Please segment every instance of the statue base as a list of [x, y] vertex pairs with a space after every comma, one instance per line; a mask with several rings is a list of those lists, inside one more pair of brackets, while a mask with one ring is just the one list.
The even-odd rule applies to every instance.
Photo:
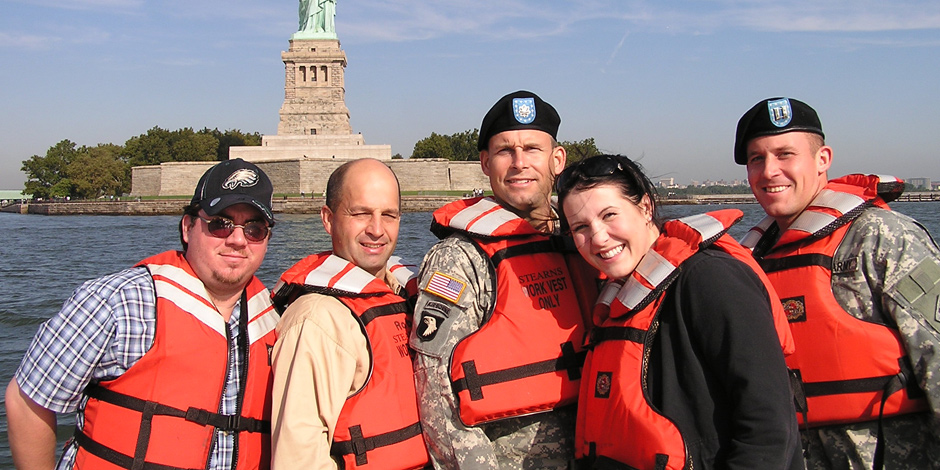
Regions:
[[315, 40], [330, 39], [334, 40], [339, 39], [335, 32], [317, 32], [303, 31], [299, 31], [292, 34], [290, 40]]

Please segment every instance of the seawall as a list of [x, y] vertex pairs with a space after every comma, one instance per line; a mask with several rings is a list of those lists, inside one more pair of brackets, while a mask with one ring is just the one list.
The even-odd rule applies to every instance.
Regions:
[[[33, 202], [25, 204], [12, 204], [2, 208], [2, 212], [29, 214], [54, 215], [177, 215], [182, 213], [182, 209], [189, 203], [189, 199], [167, 199], [161, 200], [127, 201], [81, 201], [59, 202]], [[273, 200], [272, 208], [275, 213], [294, 214], [318, 213], [325, 201], [323, 197], [304, 198], [294, 197]], [[457, 196], [402, 196], [402, 210], [406, 212], [423, 212], [432, 211], [458, 198]]]

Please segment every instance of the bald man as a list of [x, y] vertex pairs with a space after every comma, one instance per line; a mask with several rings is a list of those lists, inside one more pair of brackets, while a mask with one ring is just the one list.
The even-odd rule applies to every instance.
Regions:
[[274, 357], [272, 468], [324, 469], [355, 468], [372, 463], [369, 467], [400, 469], [422, 468], [428, 461], [417, 413], [412, 364], [408, 348], [407, 320], [412, 312], [416, 269], [392, 257], [398, 237], [400, 218], [400, 194], [398, 181], [393, 172], [379, 160], [365, 159], [348, 162], [336, 169], [328, 181], [325, 205], [321, 209], [322, 224], [332, 240], [332, 251], [307, 256], [283, 274], [273, 293], [274, 306], [284, 315], [278, 326]]

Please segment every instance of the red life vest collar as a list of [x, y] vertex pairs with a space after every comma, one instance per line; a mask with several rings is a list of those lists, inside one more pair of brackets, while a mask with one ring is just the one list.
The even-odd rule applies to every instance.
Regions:
[[[272, 299], [276, 308], [281, 312], [300, 295], [314, 290], [328, 294], [333, 293], [346, 296], [376, 296], [394, 293], [386, 283], [346, 260], [327, 251], [317, 254], [308, 256], [283, 273], [272, 293]], [[386, 267], [403, 289], [409, 298], [417, 294], [417, 266], [405, 263], [400, 257], [392, 256], [387, 262]]]
[[462, 232], [478, 238], [503, 238], [520, 236], [545, 235], [537, 230], [528, 222], [502, 206], [492, 197], [483, 197], [458, 200], [444, 206], [434, 212], [431, 231], [440, 238], [444, 238], [455, 231]]
[[[145, 266], [149, 269], [154, 282], [157, 297], [166, 299], [178, 305], [186, 305], [187, 312], [223, 337], [227, 335], [227, 325], [213, 303], [203, 283], [201, 282], [181, 251], [168, 251], [142, 260], [135, 266]], [[248, 335], [250, 345], [275, 329], [279, 316], [271, 307], [270, 293], [254, 275], [245, 289], [248, 300], [247, 311], [242, 311], [240, 315], [248, 315]]]
[[676, 278], [678, 266], [697, 252], [709, 246], [717, 240], [735, 223], [744, 215], [742, 211], [735, 209], [726, 209], [664, 222], [661, 235], [640, 261], [633, 273], [621, 283], [616, 281], [608, 283], [604, 288], [597, 302], [609, 307], [615, 299], [626, 308], [613, 310], [623, 312], [619, 315], [628, 315], [641, 310], [660, 295]]
[[[787, 229], [774, 244], [774, 248], [802, 241], [810, 237], [822, 238], [858, 217], [865, 208], [873, 206], [887, 208], [887, 203], [896, 199], [904, 190], [904, 182], [892, 176], [851, 174], [830, 181], [827, 185]], [[741, 245], [754, 249], [766, 234], [775, 234], [778, 229], [773, 218], [767, 216], [756, 226], [751, 229], [741, 240]], [[759, 251], [766, 252], [763, 246]]]

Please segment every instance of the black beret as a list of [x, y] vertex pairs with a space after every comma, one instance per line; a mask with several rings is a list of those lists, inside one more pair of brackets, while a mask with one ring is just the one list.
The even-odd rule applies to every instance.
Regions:
[[737, 125], [734, 153], [734, 159], [737, 164], [743, 165], [747, 164], [747, 145], [750, 140], [757, 137], [780, 134], [795, 131], [814, 133], [824, 137], [820, 121], [815, 110], [808, 105], [796, 99], [777, 97], [763, 100], [755, 105], [742, 116]]
[[548, 103], [532, 92], [526, 91], [518, 91], [504, 96], [486, 113], [481, 125], [478, 143], [479, 151], [487, 149], [490, 138], [499, 133], [512, 130], [531, 129], [543, 131], [551, 135], [553, 139], [557, 137], [557, 131], [561, 120], [556, 110]]

